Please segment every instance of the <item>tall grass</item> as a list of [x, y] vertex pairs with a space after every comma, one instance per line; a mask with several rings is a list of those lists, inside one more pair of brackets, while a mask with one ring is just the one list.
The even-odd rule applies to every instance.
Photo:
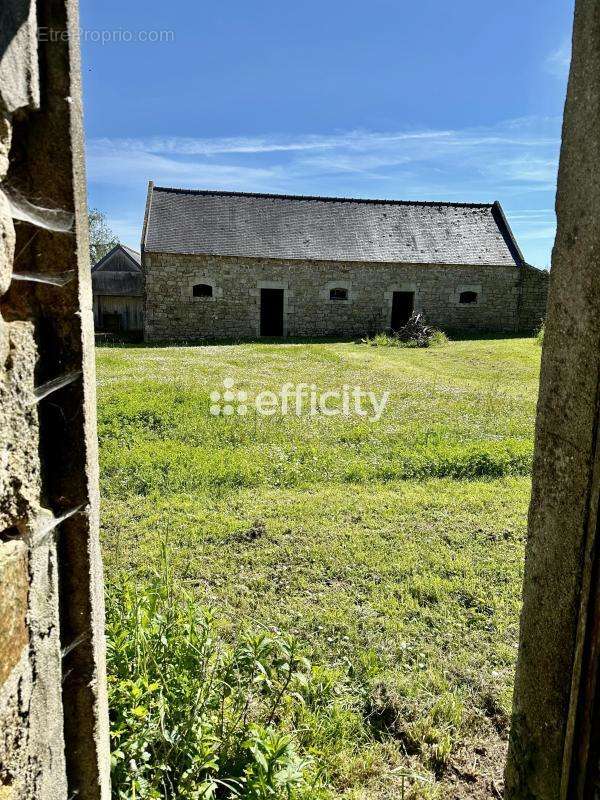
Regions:
[[232, 491], [246, 487], [268, 487], [305, 488], [322, 482], [377, 484], [401, 480], [423, 480], [431, 478], [450, 478], [461, 480], [530, 475], [533, 449], [531, 442], [509, 437], [499, 441], [446, 442], [439, 436], [411, 444], [387, 442], [381, 446], [361, 439], [361, 428], [349, 428], [329, 450], [310, 441], [285, 443], [273, 453], [258, 444], [249, 443], [243, 449], [224, 446], [219, 450], [172, 441], [163, 443], [159, 451], [151, 442], [139, 441], [126, 448], [117, 440], [103, 444], [103, 488], [105, 497], [147, 496], [180, 492], [197, 492], [209, 488]]
[[445, 767], [459, 738], [463, 707], [455, 694], [443, 692], [425, 713], [418, 715], [409, 699], [389, 695], [384, 685], [375, 680], [379, 669], [374, 653], [364, 653], [349, 664], [334, 667], [309, 663], [294, 637], [274, 629], [243, 629], [227, 641], [211, 611], [173, 583], [164, 557], [162, 569], [140, 584], [123, 573], [107, 587], [108, 680], [110, 709], [112, 794], [114, 800], [235, 800], [333, 800], [355, 781], [393, 781], [399, 768], [395, 740], [429, 766], [431, 778], [402, 770], [402, 793], [409, 786], [411, 798], [430, 800], [438, 795], [427, 786]]
[[[373, 739], [365, 715], [369, 682], [369, 669], [353, 671], [353, 682], [343, 670], [311, 665], [293, 637], [276, 630], [241, 630], [231, 642], [224, 637], [211, 611], [173, 583], [165, 557], [162, 568], [143, 583], [136, 583], [124, 572], [107, 587], [108, 680], [111, 722], [112, 786], [114, 800], [191, 800], [240, 797], [256, 800], [331, 800], [333, 783], [345, 781], [341, 765], [351, 764], [356, 744]], [[373, 764], [353, 763], [352, 769], [374, 768]]]

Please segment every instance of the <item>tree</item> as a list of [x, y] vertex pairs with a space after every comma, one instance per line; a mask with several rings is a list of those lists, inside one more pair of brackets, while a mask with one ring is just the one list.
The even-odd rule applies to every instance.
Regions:
[[117, 238], [107, 223], [105, 214], [95, 208], [88, 211], [89, 229], [89, 242], [90, 260], [92, 267], [99, 261], [119, 243]]

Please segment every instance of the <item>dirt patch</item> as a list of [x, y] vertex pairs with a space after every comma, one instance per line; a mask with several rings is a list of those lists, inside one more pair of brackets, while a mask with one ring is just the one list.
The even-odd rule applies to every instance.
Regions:
[[504, 785], [503, 776], [508, 744], [506, 740], [499, 738], [495, 740], [489, 740], [476, 746], [472, 749], [459, 752], [453, 759], [441, 783], [443, 800], [501, 800], [503, 796]]
[[266, 524], [261, 520], [256, 520], [251, 527], [245, 530], [237, 532], [230, 537], [230, 541], [247, 542], [253, 542], [260, 538], [266, 534]]

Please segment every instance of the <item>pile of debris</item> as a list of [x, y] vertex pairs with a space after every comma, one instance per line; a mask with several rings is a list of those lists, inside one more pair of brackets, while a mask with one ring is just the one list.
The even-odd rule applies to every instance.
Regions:
[[429, 347], [433, 338], [439, 333], [436, 329], [426, 323], [422, 313], [413, 313], [409, 320], [401, 327], [394, 331], [390, 331], [390, 336], [404, 343], [409, 343], [417, 347]]

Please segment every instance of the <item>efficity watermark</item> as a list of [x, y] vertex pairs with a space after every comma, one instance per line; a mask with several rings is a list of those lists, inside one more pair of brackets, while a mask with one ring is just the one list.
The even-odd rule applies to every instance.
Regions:
[[278, 391], [262, 390], [252, 398], [246, 391], [235, 389], [235, 381], [231, 378], [226, 378], [223, 382], [224, 391], [213, 391], [210, 396], [210, 414], [214, 416], [245, 416], [252, 408], [260, 416], [320, 416], [329, 417], [342, 416], [347, 417], [356, 416], [364, 418], [370, 422], [376, 422], [380, 420], [386, 408], [390, 395], [388, 391], [378, 394], [358, 386], [343, 385], [341, 388], [321, 390], [316, 384], [300, 383], [284, 383]]

